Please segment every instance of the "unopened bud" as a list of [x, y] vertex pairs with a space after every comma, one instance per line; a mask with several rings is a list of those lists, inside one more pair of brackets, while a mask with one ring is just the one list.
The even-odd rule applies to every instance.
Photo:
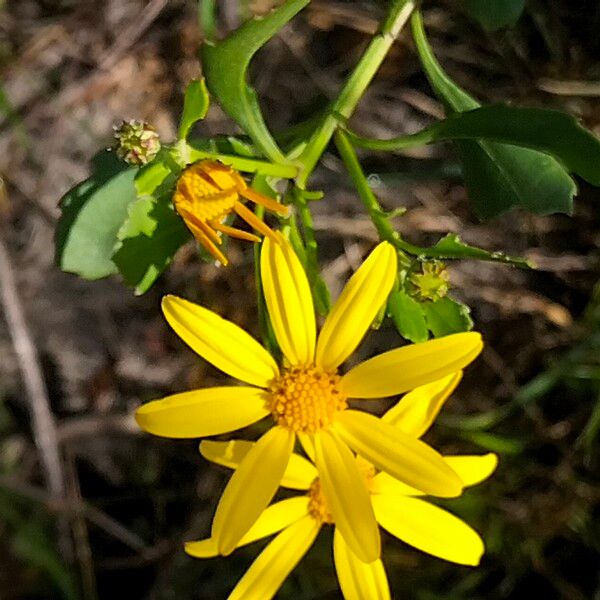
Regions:
[[114, 136], [117, 141], [116, 146], [116, 152], [120, 159], [132, 165], [146, 165], [155, 158], [161, 147], [159, 135], [153, 127], [146, 122], [134, 120], [124, 121], [119, 125], [115, 126]]
[[440, 261], [433, 260], [421, 263], [421, 270], [410, 274], [408, 279], [410, 295], [416, 299], [422, 301], [436, 301], [446, 296], [449, 289], [449, 279], [448, 272], [444, 263]]

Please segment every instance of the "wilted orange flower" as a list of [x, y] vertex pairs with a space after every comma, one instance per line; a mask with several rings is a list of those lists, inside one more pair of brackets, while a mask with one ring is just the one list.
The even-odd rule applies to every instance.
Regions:
[[239, 173], [230, 167], [219, 162], [210, 160], [201, 160], [187, 167], [179, 177], [173, 197], [173, 205], [197, 240], [215, 259], [227, 266], [228, 260], [218, 247], [222, 242], [219, 232], [241, 239], [256, 242], [261, 240], [255, 235], [230, 226], [224, 223], [225, 218], [233, 212], [246, 221], [250, 226], [263, 235], [273, 237], [273, 232], [268, 226], [242, 203], [240, 196], [263, 206], [269, 210], [283, 215], [287, 214], [287, 207], [274, 200], [255, 191], [249, 187]]

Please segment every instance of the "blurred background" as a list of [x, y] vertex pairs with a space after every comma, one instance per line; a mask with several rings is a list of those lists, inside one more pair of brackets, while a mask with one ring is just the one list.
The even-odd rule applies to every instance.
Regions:
[[[60, 197], [87, 174], [90, 157], [111, 143], [112, 125], [124, 118], [143, 118], [154, 124], [165, 140], [174, 138], [185, 85], [202, 72], [196, 53], [202, 39], [195, 0], [0, 0], [0, 280], [3, 316], [0, 320], [0, 599], [223, 599], [260, 549], [257, 543], [226, 559], [194, 560], [183, 554], [182, 541], [204, 537], [227, 473], [203, 461], [194, 441], [159, 440], [138, 432], [131, 413], [144, 400], [223, 380], [170, 332], [159, 313], [159, 297], [168, 291], [194, 299], [257, 333], [250, 244], [231, 243], [228, 252], [233, 265], [227, 269], [200, 262], [193, 244], [182, 249], [171, 267], [148, 294], [137, 298], [115, 278], [90, 283], [60, 272], [54, 265], [53, 235]], [[475, 322], [487, 341], [483, 354], [470, 369], [427, 440], [447, 452], [499, 452], [501, 465], [493, 479], [445, 505], [481, 531], [488, 553], [477, 570], [448, 564], [385, 537], [385, 560], [395, 599], [600, 599], [600, 381], [599, 192], [581, 184], [573, 216], [537, 217], [517, 211], [483, 225], [474, 218], [461, 183], [459, 167], [450, 147], [437, 145], [397, 155], [363, 156], [384, 207], [409, 209], [396, 223], [406, 239], [425, 246], [451, 230], [472, 244], [533, 259], [540, 268], [531, 272], [491, 263], [456, 262], [450, 268], [454, 296], [470, 304]], [[516, 27], [490, 35], [467, 15], [460, 0], [426, 2], [425, 20], [434, 50], [451, 77], [483, 101], [560, 108], [582, 119], [585, 125], [600, 135], [600, 5], [597, 1], [529, 0]], [[333, 97], [385, 13], [384, 1], [315, 1], [256, 57], [251, 74], [271, 128], [279, 130], [299, 121]], [[408, 32], [403, 32], [357, 112], [354, 123], [362, 133], [383, 138], [418, 130], [444, 114], [421, 72]], [[326, 201], [315, 204], [323, 273], [335, 296], [377, 237], [346, 177], [339, 157], [330, 149], [312, 183], [326, 192]], [[332, 599], [340, 597], [330, 560], [331, 539], [324, 534], [279, 592], [282, 599]], [[245, 17], [266, 12], [275, 2], [218, 0], [220, 34], [236, 28]], [[402, 341], [398, 334], [386, 324], [360, 347], [362, 358]], [[203, 136], [237, 131], [215, 105], [197, 132]]]

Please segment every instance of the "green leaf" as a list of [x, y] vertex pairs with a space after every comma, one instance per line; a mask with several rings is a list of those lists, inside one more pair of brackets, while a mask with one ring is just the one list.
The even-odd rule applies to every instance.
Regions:
[[[464, 140], [456, 142], [462, 160], [465, 183], [476, 213], [482, 218], [494, 217], [514, 207], [522, 207], [541, 214], [556, 212], [571, 213], [573, 197], [577, 189], [575, 183], [557, 160], [552, 157], [530, 149], [481, 140], [477, 141]], [[426, 38], [421, 15], [416, 11], [412, 17], [413, 34], [422, 64], [434, 91], [444, 102], [449, 112], [463, 112], [479, 108], [479, 103], [451, 80], [438, 63]]]
[[497, 251], [491, 252], [477, 247], [471, 246], [463, 242], [457, 234], [449, 233], [438, 241], [434, 246], [428, 247], [424, 247], [416, 246], [402, 240], [396, 240], [396, 243], [402, 250], [419, 257], [427, 258], [448, 259], [471, 259], [505, 263], [526, 268], [534, 268], [534, 264], [524, 258], [508, 256], [502, 252]]
[[150, 196], [138, 199], [130, 207], [128, 216], [118, 235], [119, 239], [112, 257], [126, 283], [135, 288], [136, 294], [142, 294], [146, 292], [170, 263], [177, 250], [192, 237], [180, 216], [173, 209], [169, 192], [156, 198]]
[[490, 105], [465, 112], [451, 114], [445, 119], [417, 133], [388, 140], [369, 140], [353, 134], [348, 135], [355, 146], [378, 150], [391, 151], [443, 141], [464, 139], [493, 141], [524, 147], [553, 155], [571, 172], [575, 173], [593, 185], [600, 186], [600, 139], [580, 124], [575, 117], [560, 111], [534, 108], [523, 108], [504, 105]]
[[479, 22], [486, 31], [495, 31], [504, 27], [514, 25], [520, 17], [525, 7], [525, 0], [463, 0], [465, 8], [470, 15]]
[[525, 443], [521, 440], [516, 439], [481, 431], [466, 431], [458, 433], [462, 437], [488, 450], [499, 454], [514, 455], [521, 454], [525, 449]]
[[285, 158], [265, 124], [257, 99], [256, 92], [247, 84], [246, 77], [249, 64], [254, 54], [303, 8], [308, 5], [309, 0], [289, 0], [262, 19], [256, 18], [248, 21], [225, 39], [215, 44], [205, 43], [201, 49], [201, 58], [208, 88], [228, 115], [235, 120], [252, 139], [257, 147], [263, 154], [274, 162], [285, 162]]
[[426, 320], [420, 304], [405, 292], [401, 290], [393, 290], [388, 299], [388, 310], [396, 328], [402, 337], [415, 343], [425, 342], [429, 336]]
[[204, 79], [191, 81], [186, 90], [184, 100], [184, 105], [179, 128], [179, 139], [185, 139], [194, 123], [205, 118], [209, 107], [210, 102], [207, 88]]
[[448, 297], [446, 297], [433, 302], [425, 302], [421, 304], [428, 327], [436, 338], [456, 333], [468, 331], [473, 328], [473, 322], [470, 315], [470, 310], [467, 306]]
[[161, 149], [159, 155], [150, 163], [140, 168], [135, 178], [135, 188], [138, 196], [141, 197], [154, 194], [157, 189], [164, 184], [168, 177], [174, 175], [173, 170], [170, 168], [167, 155], [167, 151]]
[[128, 205], [136, 199], [134, 180], [137, 169], [119, 161], [113, 153], [104, 152], [96, 159], [91, 177], [70, 190], [60, 201], [61, 216], [58, 223], [56, 233], [56, 262], [63, 271], [75, 273], [86, 279], [98, 279], [115, 273], [117, 269], [111, 258], [119, 230], [127, 217]]
[[35, 519], [30, 519], [21, 524], [12, 537], [11, 542], [11, 548], [14, 554], [30, 567], [34, 567], [46, 574], [50, 578], [65, 600], [77, 600], [78, 595], [72, 573], [64, 563], [63, 558], [50, 541], [42, 523]]

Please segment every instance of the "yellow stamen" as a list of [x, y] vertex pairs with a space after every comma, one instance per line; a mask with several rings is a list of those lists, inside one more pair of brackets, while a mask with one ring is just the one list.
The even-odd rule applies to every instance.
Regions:
[[199, 243], [209, 251], [215, 259], [226, 265], [228, 260], [216, 246], [221, 243], [219, 232], [250, 241], [259, 241], [257, 237], [252, 234], [228, 227], [221, 222], [230, 214], [235, 212], [252, 227], [264, 235], [275, 237], [270, 228], [240, 202], [240, 196], [261, 205], [268, 210], [286, 215], [288, 209], [284, 205], [249, 188], [242, 177], [230, 167], [215, 161], [201, 160], [191, 165], [183, 171], [177, 182], [173, 202], [175, 208]]
[[337, 412], [347, 408], [346, 398], [339, 389], [340, 376], [335, 373], [325, 371], [317, 367], [311, 365], [292, 367], [286, 370], [271, 383], [270, 390], [270, 409], [275, 420], [280, 425], [286, 427], [296, 432], [309, 433], [314, 433], [329, 426]]
[[308, 512], [315, 520], [321, 524], [333, 524], [334, 520], [322, 488], [318, 478], [312, 482], [307, 494], [309, 498]]
[[[308, 511], [311, 516], [321, 524], [333, 524], [335, 521], [320, 482], [320, 478], [315, 478], [311, 484], [307, 493], [309, 500]], [[376, 474], [375, 468], [365, 460], [357, 456], [357, 464], [361, 473], [364, 477], [369, 493], [375, 493], [374, 486], [374, 478]]]

